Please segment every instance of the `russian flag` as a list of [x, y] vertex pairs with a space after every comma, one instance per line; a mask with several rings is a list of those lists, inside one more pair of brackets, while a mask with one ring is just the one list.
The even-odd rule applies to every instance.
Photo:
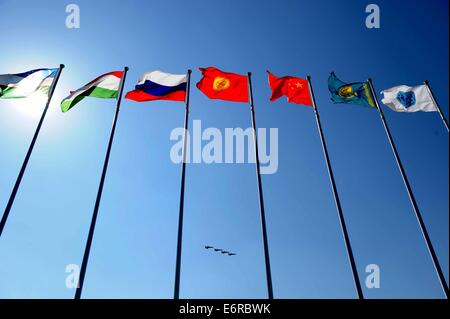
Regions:
[[135, 86], [135, 90], [131, 91], [126, 94], [125, 98], [139, 102], [158, 100], [162, 100], [185, 101], [187, 85], [187, 76], [185, 75], [172, 74], [159, 71], [145, 72], [140, 78], [137, 85]]

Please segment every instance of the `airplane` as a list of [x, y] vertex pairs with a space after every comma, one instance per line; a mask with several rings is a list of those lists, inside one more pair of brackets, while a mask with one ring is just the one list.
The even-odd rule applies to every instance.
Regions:
[[238, 255], [235, 253], [228, 253], [229, 256]]
[[222, 254], [228, 254], [230, 252], [226, 251], [221, 251]]
[[222, 251], [222, 249], [214, 248], [214, 251], [218, 252], [216, 251]]
[[209, 246], [205, 246], [205, 249], [210, 249], [215, 247]]

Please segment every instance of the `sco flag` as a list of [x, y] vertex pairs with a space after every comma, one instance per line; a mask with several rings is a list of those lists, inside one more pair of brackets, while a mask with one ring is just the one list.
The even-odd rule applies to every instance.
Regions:
[[382, 103], [386, 105], [394, 111], [399, 112], [418, 112], [416, 111], [430, 112], [437, 111], [437, 109], [433, 102], [426, 86], [427, 85], [422, 85], [411, 87], [405, 85], [401, 85], [382, 91], [383, 96]]
[[56, 75], [58, 69], [51, 69], [41, 68], [18, 74], [6, 74], [0, 75], [0, 98], [4, 99], [13, 98], [25, 98], [36, 92], [47, 94], [50, 87]]
[[197, 84], [197, 88], [201, 91], [208, 97], [211, 99], [218, 99], [236, 102], [249, 102], [248, 87], [248, 77], [243, 75], [232, 73], [224, 72], [214, 67], [209, 67], [207, 68], [200, 68], [203, 77]]
[[102, 75], [93, 80], [85, 85], [79, 89], [75, 91], [71, 91], [69, 96], [62, 100], [61, 104], [61, 108], [62, 112], [66, 112], [83, 99], [88, 96], [100, 98], [117, 98], [121, 79], [123, 75], [123, 71], [114, 71]]
[[337, 78], [334, 72], [332, 72], [329, 77], [328, 82], [328, 87], [331, 94], [331, 100], [335, 103], [354, 104], [366, 106], [373, 108], [375, 107], [373, 96], [370, 92], [369, 86], [367, 82], [346, 83], [342, 81]]
[[272, 74], [271, 72], [267, 71], [268, 75], [269, 85], [272, 91], [270, 99], [272, 102], [276, 100], [282, 96], [286, 96], [289, 102], [298, 104], [302, 104], [308, 106], [312, 106], [312, 103], [308, 86], [308, 81], [297, 77], [290, 76], [286, 76], [279, 78]]
[[135, 90], [131, 91], [126, 94], [125, 98], [139, 102], [157, 100], [185, 101], [187, 85], [187, 76], [183, 74], [180, 75], [167, 73], [159, 71], [146, 72], [140, 77], [137, 85], [135, 86]]

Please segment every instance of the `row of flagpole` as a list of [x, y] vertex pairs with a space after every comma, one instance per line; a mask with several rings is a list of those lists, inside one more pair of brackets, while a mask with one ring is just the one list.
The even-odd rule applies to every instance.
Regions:
[[0, 238], [2, 234], [7, 220], [18, 190], [25, 171], [27, 167], [28, 163], [30, 157], [41, 128], [49, 107], [55, 88], [59, 80], [62, 71], [65, 66], [61, 63], [56, 75], [54, 80], [53, 80], [49, 90], [48, 95], [47, 101], [42, 114], [28, 150], [23, 163], [20, 171], [15, 183], [0, 223]]
[[435, 98], [430, 86], [428, 80], [425, 80], [424, 83], [427, 88], [427, 89], [435, 107], [436, 107], [437, 110], [443, 123], [447, 130], [448, 133], [449, 131], [448, 122], [444, 116], [442, 111], [436, 99]]
[[100, 181], [96, 199], [92, 218], [82, 262], [78, 283], [76, 288], [75, 299], [80, 299], [83, 287], [90, 251], [95, 229], [100, 204], [103, 190], [104, 183], [107, 171], [109, 160], [111, 150], [117, 123], [121, 102], [124, 84], [127, 75], [128, 67], [125, 67], [123, 73], [119, 87], [119, 90], [117, 100], [117, 105], [113, 121], [110, 135]]
[[368, 81], [373, 98], [374, 97], [376, 106], [379, 112], [383, 125], [391, 147], [400, 172], [406, 189], [412, 206], [413, 206], [414, 211], [427, 247], [429, 253], [432, 259], [433, 264], [436, 271], [443, 291], [447, 299], [449, 293], [445, 278], [442, 270], [440, 266], [439, 261], [434, 249], [430, 238], [415, 198], [410, 185], [407, 177], [394, 142], [388, 126], [383, 112], [379, 104], [371, 79], [369, 77]]
[[[254, 148], [256, 163], [256, 171], [258, 187], [258, 192], [260, 213], [263, 242], [265, 261], [266, 275], [268, 295], [268, 299], [273, 299], [273, 292], [268, 243], [266, 225], [264, 204], [261, 179], [258, 147], [256, 131], [256, 126], [254, 109], [253, 90], [252, 92], [251, 72], [248, 72], [248, 85], [250, 101], [249, 99], [252, 127]], [[182, 239], [184, 210], [185, 175], [186, 165], [186, 146], [187, 140], [186, 135], [188, 127], [189, 102], [190, 88], [190, 82], [191, 70], [188, 70], [187, 79], [186, 106], [185, 115], [183, 144], [183, 158], [181, 178], [180, 204], [179, 209], [178, 235], [177, 240], [177, 246], [176, 265], [174, 291], [174, 299], [179, 299], [181, 263]]]
[[[405, 172], [384, 115], [377, 98], [371, 79], [368, 79], [368, 84], [381, 118], [386, 133], [417, 220], [443, 291], [448, 300], [448, 287], [430, 238]], [[364, 299], [362, 288], [343, 213], [323, 132], [312, 86], [311, 77], [307, 76], [308, 86], [328, 173], [347, 253], [352, 271], [355, 288], [359, 299]], [[100, 181], [84, 253], [78, 283], [75, 294], [75, 300], [81, 297], [86, 271], [97, 219], [113, 141], [121, 103], [122, 95], [128, 67], [125, 67], [119, 87], [116, 108]], [[269, 299], [273, 299], [273, 292], [268, 240], [261, 178], [257, 137], [251, 76], [251, 72], [248, 72], [248, 85], [254, 149], [256, 162], [256, 171], [259, 203], [267, 286], [267, 294]], [[183, 146], [183, 158], [181, 176], [179, 212], [174, 292], [174, 299], [179, 299], [181, 269], [181, 261], [184, 207], [184, 200], [186, 165], [187, 134], [189, 118], [190, 82], [192, 70], [187, 70], [187, 88], [186, 92]], [[46, 104], [9, 199], [0, 223], [0, 238], [2, 234], [33, 149], [49, 107], [54, 91], [64, 66], [61, 64], [49, 90]], [[448, 124], [433, 94], [428, 81], [424, 81], [433, 102], [448, 132]]]
[[179, 299], [180, 282], [181, 262], [182, 239], [184, 208], [185, 178], [186, 166], [187, 132], [188, 128], [189, 110], [190, 84], [191, 74], [192, 72], [189, 68], [187, 75], [187, 84], [186, 99], [185, 114], [184, 125], [183, 148], [183, 157], [181, 177], [180, 204], [179, 202], [179, 216], [178, 229], [177, 242], [176, 265], [175, 275], [174, 294], [174, 299]]
[[256, 163], [256, 171], [258, 187], [258, 193], [260, 213], [260, 218], [262, 231], [264, 252], [266, 273], [266, 277], [268, 294], [268, 299], [273, 299], [273, 292], [271, 271], [268, 244], [265, 214], [263, 195], [261, 178], [258, 145], [256, 129], [253, 94], [252, 87], [251, 76], [251, 72], [248, 72], [248, 79], [250, 98], [250, 106], [252, 126], [253, 136], [253, 140]]
[[345, 245], [351, 268], [356, 291], [359, 299], [364, 299], [363, 294], [360, 282], [358, 275], [357, 268], [353, 253], [351, 246], [349, 237], [339, 197], [329, 156], [323, 132], [313, 90], [312, 87], [311, 78], [308, 74], [307, 79], [308, 83], [308, 87], [310, 94], [313, 108], [320, 137], [324, 155], [332, 189], [336, 207], [337, 210], [341, 228], [343, 234]]

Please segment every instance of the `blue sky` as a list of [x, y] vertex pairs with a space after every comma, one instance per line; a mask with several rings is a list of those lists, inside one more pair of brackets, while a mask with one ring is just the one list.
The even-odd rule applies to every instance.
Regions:
[[[262, 177], [275, 298], [352, 298], [356, 297], [313, 113], [309, 107], [287, 103], [284, 99], [270, 104], [266, 73], [267, 68], [277, 75], [311, 76], [347, 225], [360, 276], [365, 279], [365, 266], [374, 263], [381, 267], [381, 288], [363, 290], [367, 298], [439, 298], [443, 296], [377, 111], [358, 106], [331, 104], [326, 79], [332, 70], [345, 82], [361, 81], [372, 77], [376, 92], [399, 84], [416, 85], [428, 79], [447, 118], [448, 114], [449, 25], [447, 1], [376, 1], [381, 10], [381, 29], [367, 29], [364, 24], [367, 1], [163, 1], [74, 1], [81, 9], [81, 29], [67, 29], [65, 7], [70, 1], [0, 1], [0, 25], [5, 31], [0, 52], [0, 73], [18, 73], [34, 68], [66, 65], [0, 242], [0, 298], [72, 298], [75, 292], [65, 286], [67, 264], [81, 263], [115, 107], [113, 100], [87, 98], [63, 115], [58, 104], [71, 91], [103, 73], [130, 66], [125, 91], [132, 89], [141, 72], [153, 70], [180, 73], [193, 68], [190, 120], [201, 120], [203, 128], [250, 127], [249, 105], [209, 100], [193, 86], [200, 78], [198, 67], [215, 66], [227, 71], [241, 73], [252, 71], [257, 127], [279, 129], [279, 172]], [[83, 293], [83, 298], [171, 298], [173, 294], [180, 174], [181, 166], [170, 162], [170, 131], [183, 125], [184, 104], [167, 102], [137, 103], [124, 99], [119, 118]], [[254, 164], [191, 164], [187, 165], [184, 233], [180, 297], [185, 298], [266, 298], [266, 284]], [[382, 106], [447, 280], [449, 267], [448, 135], [437, 113], [397, 114]], [[0, 100], [0, 206], [3, 211], [44, 105], [41, 101], [23, 99], [12, 101]], [[204, 250], [205, 243], [238, 252], [230, 258]]]

